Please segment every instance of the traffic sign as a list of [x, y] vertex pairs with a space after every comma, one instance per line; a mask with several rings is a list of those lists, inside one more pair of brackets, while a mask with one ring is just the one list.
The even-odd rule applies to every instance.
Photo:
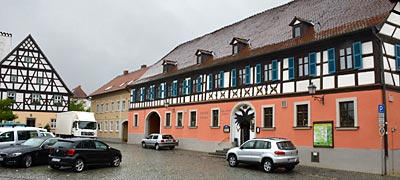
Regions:
[[383, 128], [382, 126], [379, 130], [379, 132], [380, 136], [384, 136], [385, 132], [384, 126]]
[[378, 107], [378, 113], [384, 113], [384, 108], [385, 110], [384, 104], [379, 104]]

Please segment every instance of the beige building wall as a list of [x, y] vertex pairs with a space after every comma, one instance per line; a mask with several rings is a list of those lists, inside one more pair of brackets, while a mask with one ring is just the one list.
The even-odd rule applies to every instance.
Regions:
[[123, 125], [124, 121], [127, 125], [128, 119], [128, 115], [130, 94], [128, 91], [124, 90], [114, 92], [105, 94], [92, 97], [91, 104], [91, 111], [95, 113], [95, 118], [99, 126], [98, 135], [99, 139], [102, 139], [108, 141], [122, 142], [124, 137], [123, 132]]
[[[14, 111], [12, 112], [18, 116], [17, 120], [16, 118], [15, 121], [16, 122], [23, 123], [29, 125], [29, 122], [27, 121], [33, 120], [30, 122], [34, 121], [34, 126], [37, 127], [43, 128], [47, 125], [45, 124], [49, 124], [50, 127], [52, 127], [51, 130], [53, 133], [55, 130], [55, 128], [56, 112], [36, 112], [18, 111]], [[53, 125], [51, 122], [53, 118]]]

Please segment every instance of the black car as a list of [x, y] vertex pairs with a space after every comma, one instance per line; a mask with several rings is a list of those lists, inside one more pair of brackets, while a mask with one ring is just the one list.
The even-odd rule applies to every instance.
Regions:
[[63, 166], [71, 166], [75, 172], [81, 172], [84, 168], [90, 165], [109, 165], [114, 167], [118, 167], [122, 160], [122, 156], [120, 150], [112, 148], [105, 143], [101, 141], [93, 139], [85, 138], [73, 138], [69, 139], [64, 139], [60, 140], [50, 149], [49, 160], [49, 164], [51, 168], [55, 169], [59, 169]]
[[33, 164], [48, 164], [49, 147], [57, 142], [59, 138], [49, 137], [34, 137], [36, 138], [31, 138], [19, 145], [14, 145], [4, 148], [0, 149], [0, 164], [3, 166], [7, 165], [14, 166], [20, 166], [28, 168]]

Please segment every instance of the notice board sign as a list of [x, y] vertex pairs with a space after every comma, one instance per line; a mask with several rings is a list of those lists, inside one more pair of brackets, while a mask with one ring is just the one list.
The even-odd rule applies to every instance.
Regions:
[[313, 140], [314, 142], [313, 143], [314, 147], [321, 147], [332, 148], [334, 147], [333, 142], [333, 122], [331, 121], [327, 122], [314, 122], [313, 127], [313, 136], [314, 136]]

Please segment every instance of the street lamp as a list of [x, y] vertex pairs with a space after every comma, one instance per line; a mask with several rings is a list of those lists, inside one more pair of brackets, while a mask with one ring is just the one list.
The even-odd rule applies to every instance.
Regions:
[[323, 106], [324, 104], [324, 95], [320, 96], [321, 97], [315, 96], [316, 90], [316, 86], [311, 82], [309, 86], [308, 87], [308, 91], [311, 96], [312, 94], [312, 96], [314, 99], [315, 100], [319, 101]]

